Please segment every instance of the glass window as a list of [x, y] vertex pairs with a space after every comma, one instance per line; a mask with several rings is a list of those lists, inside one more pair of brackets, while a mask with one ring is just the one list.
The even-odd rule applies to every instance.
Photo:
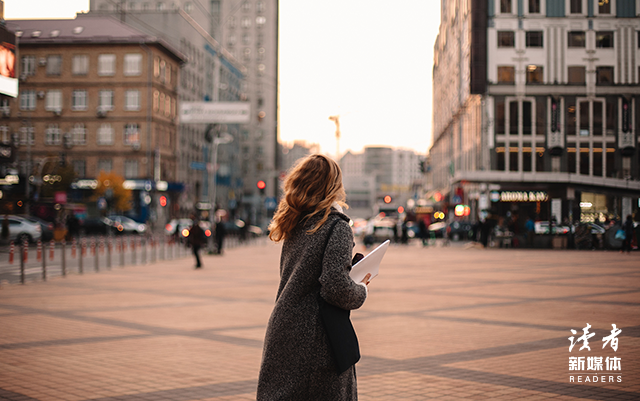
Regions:
[[3, 143], [8, 144], [6, 143], [10, 143], [9, 127], [5, 125], [6, 126], [0, 126], [0, 137]]
[[72, 59], [72, 75], [87, 75], [89, 63], [89, 59], [87, 55], [75, 55]]
[[99, 110], [105, 111], [109, 111], [113, 110], [114, 106], [113, 99], [113, 91], [111, 90], [100, 90], [99, 93], [99, 107], [98, 105]]
[[111, 124], [106, 123], [102, 123], [98, 129], [97, 134], [97, 145], [113, 145], [113, 129]]
[[532, 106], [532, 102], [528, 101], [523, 101], [523, 135], [532, 135], [532, 123], [533, 119], [532, 110], [533, 110]]
[[581, 14], [582, 12], [582, 0], [570, 0], [570, 13], [573, 14]]
[[125, 178], [129, 178], [130, 179], [134, 178], [138, 178], [138, 161], [136, 160], [125, 160]]
[[34, 127], [22, 127], [20, 128], [20, 132], [19, 141], [20, 145], [26, 145], [27, 143], [27, 136], [29, 139], [29, 141], [32, 146], [35, 142]]
[[256, 11], [259, 13], [263, 13], [265, 8], [264, 2], [262, 1], [260, 1], [256, 3]]
[[611, 7], [610, 0], [598, 0], [598, 13], [601, 14], [611, 14]]
[[73, 160], [72, 163], [73, 168], [75, 173], [78, 178], [82, 178], [86, 177], [86, 162], [83, 160]]
[[543, 32], [541, 31], [530, 31], [526, 32], [526, 47], [538, 47], [542, 48], [543, 46]]
[[111, 76], [115, 75], [115, 62], [116, 58], [115, 54], [100, 54], [98, 57], [98, 75], [103, 76]]
[[262, 16], [258, 16], [256, 19], [256, 23], [258, 27], [258, 28], [262, 28], [263, 25], [266, 24], [266, 17]]
[[243, 28], [247, 28], [251, 27], [251, 19], [248, 17], [243, 17], [241, 21], [242, 26]]
[[47, 75], [55, 76], [59, 76], [61, 74], [62, 66], [62, 56], [60, 55], [49, 55], [47, 58], [47, 64], [46, 71]]
[[596, 47], [599, 48], [613, 48], [614, 46], [614, 35], [613, 31], [600, 31], [596, 32]]
[[20, 110], [27, 111], [31, 111], [35, 110], [36, 106], [36, 94], [35, 90], [25, 90], [20, 93]]
[[124, 110], [131, 111], [135, 111], [140, 110], [140, 94], [139, 90], [126, 90], [125, 93], [125, 97]]
[[72, 130], [72, 141], [74, 145], [85, 145], [86, 143], [86, 129], [83, 123], [78, 123], [76, 124], [75, 124]]
[[584, 31], [572, 31], [568, 32], [568, 47], [571, 48], [585, 48], [586, 42], [586, 35]]
[[127, 145], [140, 144], [139, 133], [139, 128], [138, 124], [126, 124], [124, 127], [124, 144]]
[[61, 143], [61, 133], [60, 129], [57, 124], [51, 124], [46, 128], [45, 133], [45, 144], [48, 145], [60, 145]]
[[498, 47], [501, 48], [511, 48], [515, 47], [515, 32], [511, 31], [498, 31]]
[[136, 76], [141, 75], [142, 69], [142, 54], [126, 54], [124, 57], [124, 76]]
[[165, 8], [165, 4], [162, 2], [158, 2], [156, 5], [156, 11], [163, 11]]
[[98, 162], [98, 173], [103, 172], [108, 173], [112, 171], [112, 160], [110, 159], [99, 159]]
[[505, 134], [505, 103], [503, 99], [496, 99], [495, 106], [495, 118], [496, 134]]
[[27, 55], [29, 56], [23, 56], [22, 59], [22, 66], [21, 75], [26, 76], [31, 76], [35, 75], [36, 69], [36, 57], [32, 55]]
[[608, 66], [600, 66], [596, 68], [596, 81], [597, 85], [612, 85], [614, 82], [614, 67]]
[[62, 94], [61, 90], [49, 90], [46, 95], [45, 104], [45, 110], [50, 111], [54, 111], [59, 112], [62, 108]]
[[190, 12], [192, 11], [193, 7], [192, 3], [190, 2], [185, 2], [184, 7], [185, 12], [189, 13]]
[[543, 67], [541, 66], [529, 65], [527, 68], [526, 79], [527, 77], [527, 84], [542, 84], [543, 82]]
[[519, 116], [518, 113], [518, 103], [519, 102], [515, 101], [508, 102], [509, 108], [508, 113], [509, 111], [509, 135], [518, 135]]
[[568, 66], [568, 83], [575, 85], [584, 85], [586, 82], [586, 67], [582, 66]]
[[247, 12], [251, 10], [251, 3], [247, 1], [244, 1], [242, 4], [242, 8], [244, 12]]
[[498, 83], [505, 84], [514, 84], [515, 82], [515, 68], [512, 66], [498, 66]]
[[85, 90], [74, 90], [72, 96], [72, 110], [76, 111], [80, 111], [87, 110], [88, 105], [87, 102], [87, 91]]
[[529, 0], [529, 8], [528, 12], [531, 14], [539, 14], [541, 11], [541, 3], [540, 5], [541, 0]]
[[146, 2], [144, 2], [142, 6], [143, 11], [149, 11], [151, 8], [150, 3]]
[[512, 13], [512, 0], [500, 0], [500, 12], [503, 13]]

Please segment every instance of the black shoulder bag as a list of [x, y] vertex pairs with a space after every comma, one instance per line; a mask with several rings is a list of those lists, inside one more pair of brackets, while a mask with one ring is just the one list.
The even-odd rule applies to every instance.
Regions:
[[[350, 320], [350, 311], [342, 309], [327, 302], [319, 295], [318, 298], [320, 315], [327, 334], [329, 346], [336, 362], [337, 374], [339, 375], [357, 363], [360, 359], [359, 344], [355, 331]], [[332, 223], [328, 233], [324, 249], [326, 250], [329, 240], [335, 226], [339, 219]], [[356, 254], [352, 265], [362, 258], [362, 254]]]

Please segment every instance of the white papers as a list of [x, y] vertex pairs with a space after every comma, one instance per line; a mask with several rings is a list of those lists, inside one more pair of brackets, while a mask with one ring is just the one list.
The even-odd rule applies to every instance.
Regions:
[[353, 266], [349, 276], [357, 283], [361, 282], [367, 273], [371, 273], [371, 280], [378, 275], [380, 263], [388, 248], [390, 242], [388, 239]]

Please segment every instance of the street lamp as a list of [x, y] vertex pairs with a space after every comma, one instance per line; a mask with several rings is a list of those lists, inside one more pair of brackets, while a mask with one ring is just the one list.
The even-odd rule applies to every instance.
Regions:
[[[217, 136], [213, 138], [212, 161], [211, 159], [212, 172], [213, 180], [212, 178], [210, 193], [210, 197], [209, 201], [211, 206], [209, 218], [212, 230], [213, 230], [215, 221], [216, 203], [216, 197], [217, 187], [216, 183], [217, 171], [216, 164], [217, 166], [217, 159], [218, 149], [219, 145], [229, 143], [233, 141], [233, 136], [227, 132], [220, 132]], [[210, 245], [210, 251], [212, 251], [213, 243], [211, 240]], [[213, 239], [213, 236], [209, 237]]]

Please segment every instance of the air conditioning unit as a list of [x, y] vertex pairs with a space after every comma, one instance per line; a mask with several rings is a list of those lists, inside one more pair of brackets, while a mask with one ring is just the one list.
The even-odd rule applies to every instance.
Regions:
[[61, 116], [61, 110], [55, 110], [54, 109], [53, 114], [56, 116]]
[[106, 110], [102, 109], [103, 108], [98, 108], [97, 111], [97, 117], [102, 118], [106, 117]]
[[21, 74], [19, 78], [19, 82], [23, 83], [26, 82], [27, 78], [27, 75], [25, 74]]
[[42, 66], [46, 66], [47, 62], [47, 59], [43, 57], [39, 58], [39, 65]]
[[135, 142], [137, 143], [134, 143], [132, 147], [134, 151], [138, 151], [142, 148], [141, 147], [139, 142]]
[[38, 91], [37, 94], [38, 98], [43, 99], [45, 96], [45, 92], [43, 91]]

